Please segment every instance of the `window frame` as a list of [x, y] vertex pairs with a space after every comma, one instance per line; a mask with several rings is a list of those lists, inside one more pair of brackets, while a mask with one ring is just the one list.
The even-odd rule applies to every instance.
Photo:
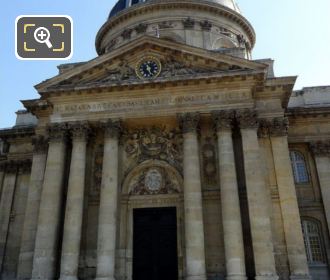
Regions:
[[[293, 174], [294, 181], [295, 185], [303, 186], [306, 185], [311, 185], [311, 178], [308, 165], [308, 160], [307, 162], [306, 157], [303, 152], [297, 149], [290, 149], [289, 153], [290, 155], [291, 166]], [[297, 164], [296, 165], [297, 160], [293, 161], [292, 154], [293, 153], [295, 153], [301, 156], [302, 160], [302, 161], [304, 164], [304, 166], [307, 178], [307, 181], [300, 181], [296, 180], [299, 179]]]
[[[325, 244], [323, 239], [323, 235], [322, 226], [319, 220], [313, 218], [307, 217], [302, 217], [301, 219], [301, 223], [304, 242], [307, 260], [309, 266], [328, 266], [328, 261], [327, 257]], [[317, 234], [322, 261], [313, 261], [313, 251], [310, 242], [310, 237], [314, 236], [315, 238], [315, 234], [310, 234], [308, 231], [308, 223], [312, 223], [317, 229]]]

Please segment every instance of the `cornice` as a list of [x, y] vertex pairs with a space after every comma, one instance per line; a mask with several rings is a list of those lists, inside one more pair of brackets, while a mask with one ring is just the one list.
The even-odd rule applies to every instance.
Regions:
[[35, 126], [26, 126], [22, 127], [15, 127], [11, 128], [3, 129], [0, 130], [0, 138], [5, 139], [11, 139], [20, 138], [31, 137], [35, 132]]
[[101, 42], [106, 33], [112, 28], [126, 20], [142, 13], [156, 11], [160, 9], [172, 9], [185, 8], [189, 7], [198, 10], [207, 10], [219, 16], [222, 16], [234, 21], [240, 25], [248, 35], [251, 43], [252, 49], [255, 43], [256, 37], [255, 31], [252, 26], [247, 19], [240, 14], [231, 9], [221, 5], [207, 1], [199, 0], [201, 1], [189, 0], [182, 1], [170, 0], [161, 0], [163, 1], [151, 2], [147, 2], [140, 5], [135, 5], [120, 12], [105, 23], [101, 28], [98, 33], [96, 37], [96, 41], [95, 45], [99, 55], [104, 54], [100, 49]]
[[286, 112], [286, 115], [289, 117], [293, 118], [304, 117], [302, 118], [311, 117], [330, 117], [330, 107], [295, 107], [293, 108], [288, 108]]
[[50, 87], [42, 93], [43, 97], [46, 98], [54, 94], [71, 94], [75, 92], [83, 93], [94, 92], [98, 93], [105, 92], [128, 89], [133, 90], [135, 87], [136, 89], [161, 88], [175, 86], [192, 84], [196, 85], [196, 83], [208, 83], [228, 81], [231, 82], [246, 82], [250, 79], [253, 83], [252, 87], [257, 83], [263, 83], [264, 72], [255, 70], [244, 70], [242, 71], [238, 70], [224, 73], [201, 74], [181, 76], [168, 78], [161, 78], [149, 81], [145, 81], [136, 79], [135, 80], [118, 82], [98, 83], [87, 85], [65, 85]]

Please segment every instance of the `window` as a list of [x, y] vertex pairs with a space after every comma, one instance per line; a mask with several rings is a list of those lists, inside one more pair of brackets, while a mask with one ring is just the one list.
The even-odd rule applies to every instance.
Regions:
[[302, 227], [304, 239], [305, 246], [306, 250], [307, 258], [309, 264], [326, 264], [325, 257], [324, 249], [322, 240], [321, 235], [320, 227], [317, 221], [307, 220], [303, 220], [302, 223]]
[[306, 163], [304, 157], [301, 152], [296, 151], [292, 151], [291, 150], [290, 155], [292, 166], [294, 177], [295, 183], [300, 184], [309, 182], [309, 178], [307, 170]]

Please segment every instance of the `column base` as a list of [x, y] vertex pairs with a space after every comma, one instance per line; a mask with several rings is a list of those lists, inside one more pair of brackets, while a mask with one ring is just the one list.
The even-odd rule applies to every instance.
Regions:
[[60, 276], [59, 280], [78, 280], [77, 276], [70, 276], [66, 275], [64, 276]]
[[206, 275], [200, 275], [198, 276], [187, 276], [186, 275], [185, 280], [207, 280], [207, 279]]
[[245, 280], [248, 278], [244, 275], [228, 275], [227, 277], [226, 275], [226, 280]]
[[291, 275], [290, 278], [292, 280], [310, 280], [312, 279], [310, 275]]
[[277, 275], [258, 275], [260, 276], [256, 276], [255, 279], [256, 280], [278, 280], [279, 278], [279, 276]]

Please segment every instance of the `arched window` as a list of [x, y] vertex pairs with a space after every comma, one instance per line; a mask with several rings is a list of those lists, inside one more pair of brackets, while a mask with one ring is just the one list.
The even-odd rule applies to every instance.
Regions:
[[306, 220], [302, 220], [302, 227], [305, 245], [308, 263], [313, 265], [314, 264], [326, 264], [326, 261], [324, 248], [322, 240], [321, 235], [320, 227], [317, 221], [315, 221], [308, 219], [304, 219]]
[[300, 184], [309, 182], [309, 178], [307, 170], [306, 163], [304, 157], [301, 152], [295, 151], [291, 151], [290, 154], [291, 161], [294, 177], [295, 183]]

